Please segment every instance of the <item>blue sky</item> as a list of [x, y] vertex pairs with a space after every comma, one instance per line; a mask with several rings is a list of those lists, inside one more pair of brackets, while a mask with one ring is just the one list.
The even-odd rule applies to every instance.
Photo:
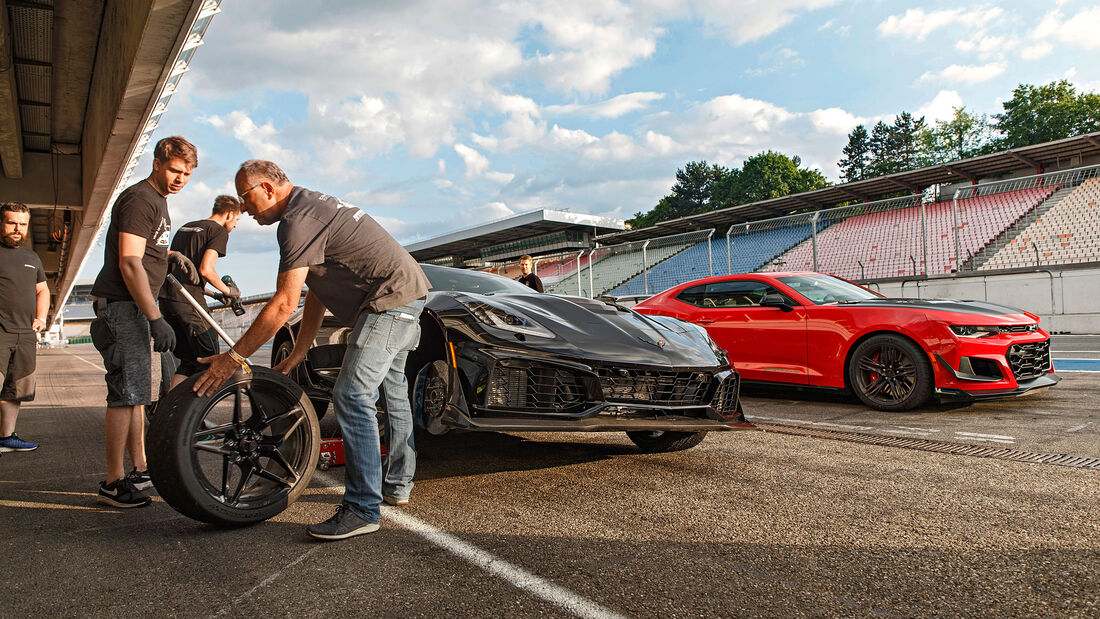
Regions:
[[[797, 156], [836, 182], [838, 158], [853, 126], [887, 120], [905, 109], [934, 122], [964, 104], [970, 112], [995, 114], [1017, 85], [1067, 78], [1081, 90], [1100, 91], [1100, 68], [1093, 60], [1100, 43], [1100, 5], [1082, 2], [925, 3], [919, 10], [899, 2], [810, 0], [728, 1], [712, 0], [547, 0], [345, 3], [296, 0], [260, 1], [224, 0], [153, 139], [179, 133], [198, 145], [201, 160], [188, 187], [169, 200], [174, 226], [207, 216], [215, 195], [233, 192], [232, 176], [240, 162], [255, 157], [277, 161], [296, 184], [342, 197], [366, 210], [403, 244], [539, 207], [625, 218], [653, 207], [672, 185], [676, 169], [695, 159], [736, 167], [747, 157], [769, 149]], [[218, 267], [250, 294], [273, 290], [278, 253], [273, 228], [261, 228], [246, 216]], [[96, 245], [80, 276], [93, 279], [102, 264], [102, 246]], [[133, 178], [152, 165], [145, 155]]]

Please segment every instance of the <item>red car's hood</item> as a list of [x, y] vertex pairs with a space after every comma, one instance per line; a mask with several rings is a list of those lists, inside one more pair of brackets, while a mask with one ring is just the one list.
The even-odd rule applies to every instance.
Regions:
[[1029, 324], [1039, 322], [1036, 316], [1017, 308], [977, 300], [928, 299], [882, 298], [853, 301], [846, 301], [835, 304], [844, 307], [883, 307], [952, 313], [969, 315], [973, 316], [973, 324]]

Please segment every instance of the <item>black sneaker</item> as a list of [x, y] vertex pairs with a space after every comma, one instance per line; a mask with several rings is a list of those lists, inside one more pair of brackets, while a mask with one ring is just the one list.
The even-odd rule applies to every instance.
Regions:
[[137, 490], [144, 491], [153, 487], [153, 485], [148, 470], [138, 472], [135, 466], [127, 476], [127, 478]]
[[123, 477], [109, 484], [100, 481], [97, 502], [119, 508], [142, 507], [151, 504], [151, 499], [135, 487], [128, 477]]
[[306, 527], [308, 534], [315, 538], [325, 540], [340, 540], [377, 531], [381, 526], [377, 523], [371, 523], [361, 518], [349, 509], [344, 503], [337, 507], [335, 514], [326, 521]]

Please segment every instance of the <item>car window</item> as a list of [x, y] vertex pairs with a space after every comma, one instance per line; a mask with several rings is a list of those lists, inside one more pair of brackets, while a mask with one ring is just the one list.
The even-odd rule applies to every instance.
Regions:
[[736, 280], [732, 281], [716, 282], [685, 289], [676, 298], [683, 302], [700, 307], [711, 308], [751, 307], [759, 306], [764, 297], [769, 294], [781, 294], [778, 290], [764, 282], [752, 280]]
[[809, 275], [781, 276], [779, 280], [816, 304], [823, 304], [881, 298], [881, 295], [844, 280], [832, 276], [821, 274]]
[[429, 281], [432, 291], [453, 291], [482, 294], [529, 294], [533, 292], [530, 288], [525, 285], [505, 277], [490, 273], [424, 264], [420, 264], [422, 269]]

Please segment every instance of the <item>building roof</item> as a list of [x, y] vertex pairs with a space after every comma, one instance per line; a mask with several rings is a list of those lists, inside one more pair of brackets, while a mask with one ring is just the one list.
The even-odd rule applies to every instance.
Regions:
[[539, 209], [484, 224], [462, 229], [429, 239], [408, 244], [404, 246], [417, 260], [422, 261], [454, 255], [461, 260], [479, 258], [481, 249], [501, 243], [567, 229], [584, 229], [598, 235], [625, 230], [625, 221], [606, 217], [564, 211]]
[[976, 182], [1027, 169], [1052, 171], [1056, 169], [1080, 166], [1085, 159], [1100, 156], [1100, 131], [1050, 142], [1023, 147], [898, 173], [831, 186], [826, 188], [707, 212], [662, 222], [650, 227], [605, 235], [600, 240], [602, 244], [615, 244], [689, 231], [778, 217], [809, 209], [822, 209], [849, 202], [868, 202], [901, 192], [918, 193], [931, 186], [963, 182]]

